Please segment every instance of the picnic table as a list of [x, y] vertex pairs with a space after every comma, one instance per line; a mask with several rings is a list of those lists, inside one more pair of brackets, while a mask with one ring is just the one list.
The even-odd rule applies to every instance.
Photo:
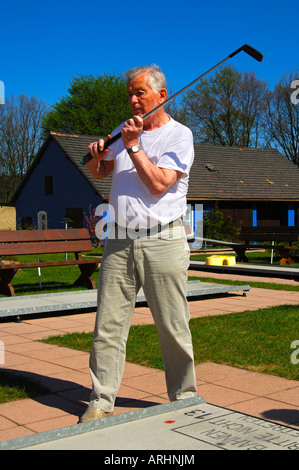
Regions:
[[294, 262], [290, 255], [294, 248], [294, 244], [298, 239], [299, 231], [299, 227], [279, 226], [271, 226], [267, 227], [261, 226], [256, 227], [242, 227], [238, 237], [239, 241], [233, 242], [197, 237], [188, 237], [188, 241], [192, 243], [195, 241], [203, 241], [216, 246], [224, 246], [236, 252], [237, 256], [236, 261], [241, 262], [248, 262], [250, 261], [246, 254], [247, 251], [259, 249], [268, 249], [275, 250], [281, 256], [280, 265], [290, 264], [294, 264]]
[[234, 245], [233, 248], [237, 254], [237, 261], [241, 261], [248, 262], [249, 260], [245, 253], [250, 250], [255, 249], [270, 249], [278, 252], [281, 257], [280, 261], [280, 265], [291, 264], [295, 264], [290, 255], [290, 254], [294, 247], [294, 243], [297, 241], [299, 232], [299, 227], [277, 226], [271, 226], [267, 227], [263, 226], [258, 226], [256, 227], [242, 227], [239, 237], [239, 240], [244, 243]]
[[[14, 296], [15, 292], [11, 282], [19, 269], [64, 266], [78, 265], [80, 272], [78, 279], [74, 283], [75, 286], [83, 286], [94, 290], [96, 286], [92, 276], [101, 260], [97, 259], [82, 258], [82, 252], [87, 252], [92, 250], [92, 245], [88, 230], [83, 228], [78, 229], [61, 229], [33, 230], [0, 231], [0, 293], [9, 296]], [[39, 261], [38, 256], [44, 254], [48, 254], [71, 253], [72, 251], [75, 255], [75, 259], [71, 260], [67, 259], [54, 261]], [[27, 263], [12, 258], [30, 254], [37, 255], [37, 261]], [[8, 260], [1, 260], [5, 256]]]

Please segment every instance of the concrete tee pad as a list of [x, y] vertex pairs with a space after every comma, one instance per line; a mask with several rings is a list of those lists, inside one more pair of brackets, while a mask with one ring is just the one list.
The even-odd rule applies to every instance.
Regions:
[[[299, 450], [299, 431], [293, 428], [277, 424], [237, 412], [205, 403], [200, 396], [192, 398], [155, 406], [146, 409], [134, 411], [92, 422], [86, 423], [0, 443], [0, 450], [11, 449], [44, 450], [106, 450], [105, 458], [114, 458], [108, 450], [177, 450], [184, 449], [189, 451], [206, 450]], [[189, 460], [182, 463], [190, 463], [190, 456], [181, 452], [181, 457]], [[139, 463], [149, 463], [143, 460]]]

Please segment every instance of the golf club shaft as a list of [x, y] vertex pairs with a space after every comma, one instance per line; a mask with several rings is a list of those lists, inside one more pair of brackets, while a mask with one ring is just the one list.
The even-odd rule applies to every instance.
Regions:
[[[162, 107], [164, 107], [171, 101], [175, 98], [193, 85], [207, 75], [240, 52], [244, 51], [256, 60], [262, 62], [263, 56], [259, 51], [246, 44], [241, 47], [230, 54], [227, 57], [194, 80], [187, 85], [176, 93], [167, 99], [162, 103], [153, 109], [149, 112], [142, 116], [143, 121], [149, 117]], [[105, 150], [116, 141], [121, 137], [121, 133], [119, 133], [107, 140], [104, 145], [104, 150]], [[84, 165], [93, 158], [89, 152], [81, 159], [80, 163]]]

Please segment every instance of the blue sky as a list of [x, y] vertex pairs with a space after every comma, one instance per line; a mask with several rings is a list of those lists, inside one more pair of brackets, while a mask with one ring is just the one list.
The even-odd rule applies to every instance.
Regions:
[[0, 19], [1, 58], [0, 79], [5, 84], [5, 97], [17, 96], [23, 93], [29, 96], [34, 95], [51, 104], [66, 95], [71, 80], [78, 74], [101, 75], [105, 73], [122, 73], [132, 67], [139, 65], [158, 64], [166, 75], [173, 94], [245, 43], [250, 44], [264, 54], [263, 62], [259, 63], [243, 52], [226, 62], [241, 71], [255, 71], [259, 78], [267, 81], [271, 89], [283, 74], [299, 68], [298, 1], [254, 0], [247, 1], [223, 0], [206, 1], [196, 0], [181, 2], [174, 0], [152, 0], [147, 2], [94, 0], [78, 1], [53, 0], [49, 2], [33, 1], [6, 1], [0, 8]]

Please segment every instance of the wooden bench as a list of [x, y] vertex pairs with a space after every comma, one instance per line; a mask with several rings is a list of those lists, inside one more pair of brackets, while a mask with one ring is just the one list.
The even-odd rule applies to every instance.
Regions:
[[[82, 273], [75, 282], [73, 286], [84, 286], [91, 290], [96, 288], [95, 282], [91, 277], [100, 262], [100, 259], [82, 259], [81, 252], [92, 250], [92, 245], [88, 229], [61, 229], [6, 231], [0, 231], [0, 293], [9, 296], [15, 296], [14, 288], [11, 283], [19, 269], [77, 265]], [[75, 253], [75, 260], [64, 260], [48, 262], [39, 261], [27, 263], [20, 261], [1, 260], [2, 256], [11, 257], [17, 257], [23, 255], [37, 255], [48, 254], [69, 253], [71, 252]]]
[[[261, 248], [274, 250], [278, 252], [281, 257], [280, 265], [284, 265], [287, 263], [294, 264], [294, 261], [290, 258], [290, 253], [293, 249], [294, 242], [298, 241], [299, 227], [278, 226], [266, 227], [259, 226], [257, 227], [242, 227], [241, 232], [238, 239], [244, 243], [231, 246], [237, 254], [237, 261], [243, 261], [248, 262], [249, 260], [246, 255], [245, 252], [251, 249], [257, 249]], [[267, 244], [266, 242], [272, 242]]]

